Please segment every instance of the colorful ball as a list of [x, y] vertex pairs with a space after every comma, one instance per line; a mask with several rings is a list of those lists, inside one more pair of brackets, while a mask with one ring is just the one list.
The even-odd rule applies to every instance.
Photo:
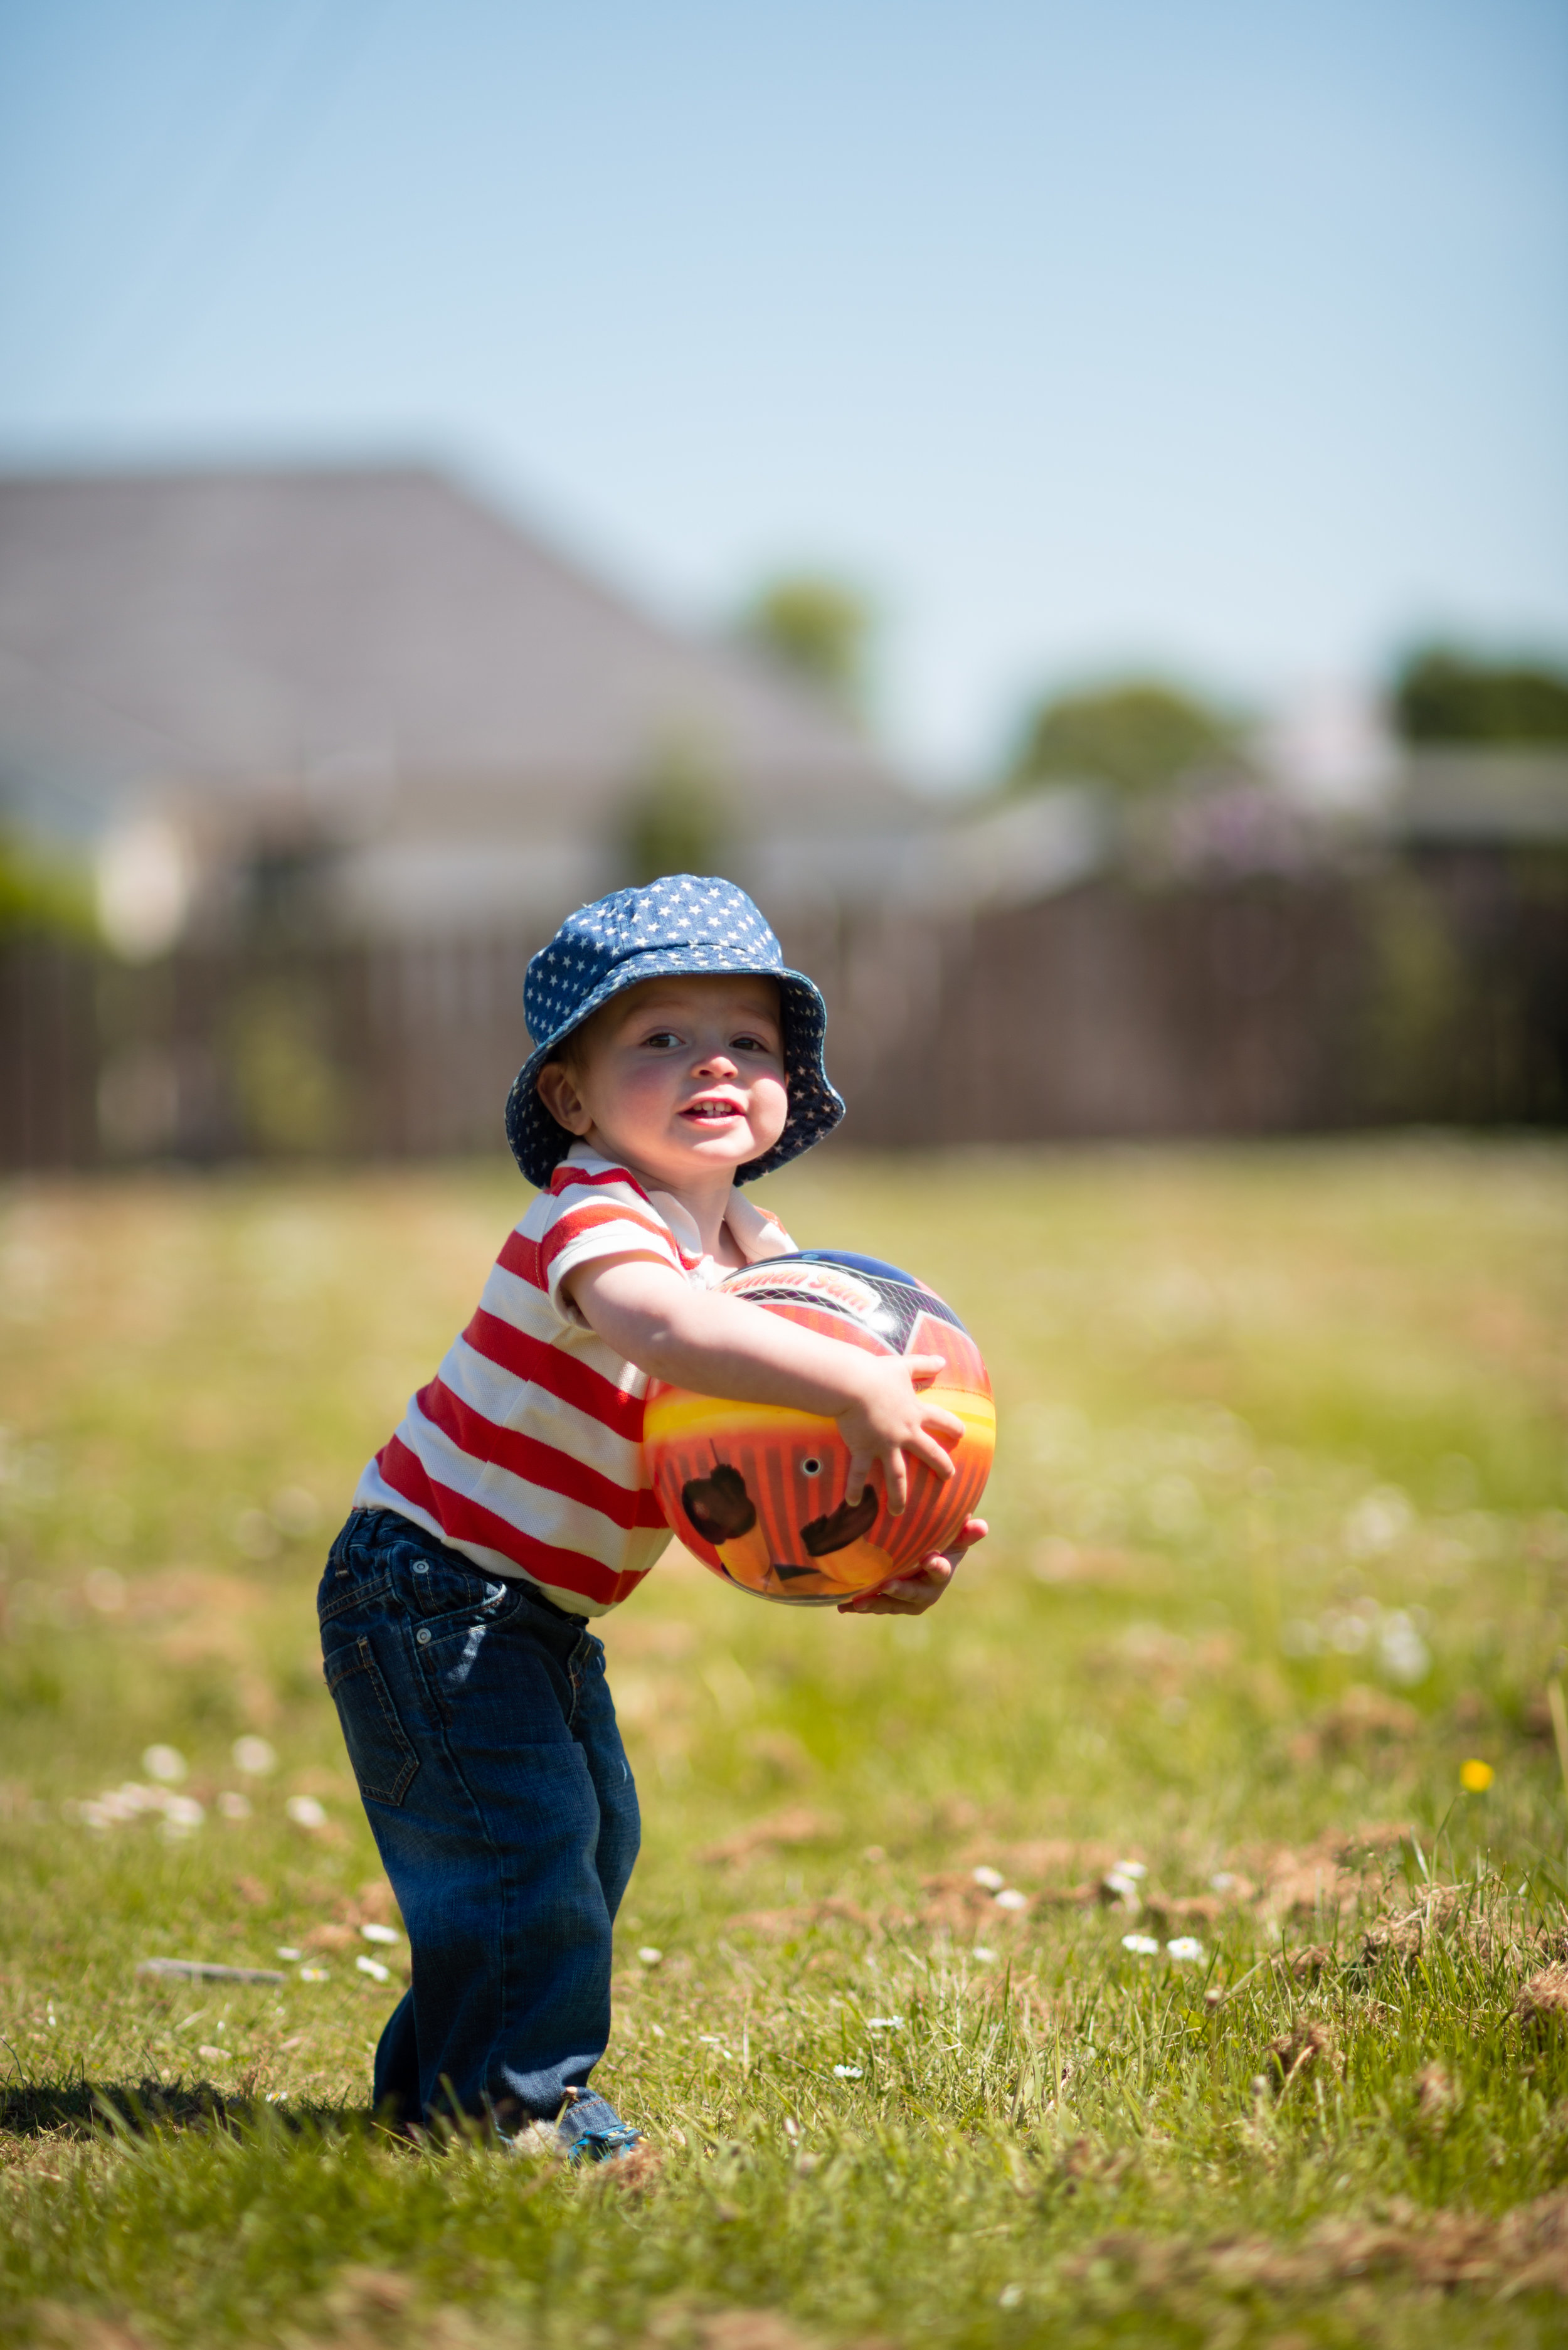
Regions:
[[753, 1264], [726, 1275], [722, 1289], [805, 1327], [877, 1354], [940, 1356], [945, 1367], [923, 1392], [963, 1422], [962, 1437], [948, 1445], [956, 1473], [945, 1482], [913, 1454], [906, 1454], [909, 1490], [904, 1512], [894, 1516], [877, 1482], [858, 1497], [846, 1492], [851, 1454], [834, 1419], [791, 1409], [707, 1398], [655, 1380], [647, 1399], [644, 1438], [656, 1491], [667, 1521], [679, 1538], [710, 1570], [755, 1595], [791, 1605], [831, 1606], [874, 1590], [951, 1544], [981, 1499], [993, 1457], [996, 1420], [990, 1385], [980, 1352], [950, 1306], [915, 1277], [871, 1257], [813, 1250]]

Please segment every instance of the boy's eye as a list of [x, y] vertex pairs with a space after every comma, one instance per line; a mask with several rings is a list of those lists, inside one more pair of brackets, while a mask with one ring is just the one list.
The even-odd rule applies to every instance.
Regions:
[[733, 1049], [765, 1052], [770, 1049], [767, 1040], [751, 1034], [742, 1034], [731, 1039]]

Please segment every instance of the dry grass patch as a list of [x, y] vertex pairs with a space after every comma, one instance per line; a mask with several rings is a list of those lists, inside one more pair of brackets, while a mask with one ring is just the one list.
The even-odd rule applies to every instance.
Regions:
[[1065, 2264], [1068, 2273], [1088, 2284], [1102, 2263], [1138, 2299], [1158, 2304], [1183, 2288], [1211, 2286], [1228, 2297], [1261, 2293], [1272, 2297], [1315, 2296], [1354, 2282], [1381, 2278], [1448, 2293], [1464, 2289], [1503, 2299], [1536, 2293], [1568, 2297], [1568, 2193], [1545, 2196], [1499, 2218], [1460, 2211], [1425, 2212], [1395, 2199], [1377, 2220], [1324, 2220], [1291, 2246], [1253, 2235], [1215, 2238], [1200, 2242], [1109, 2233]]

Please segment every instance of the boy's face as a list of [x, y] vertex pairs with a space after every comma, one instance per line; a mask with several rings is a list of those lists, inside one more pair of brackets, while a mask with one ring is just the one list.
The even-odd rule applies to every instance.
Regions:
[[547, 1064], [537, 1081], [541, 1099], [561, 1125], [612, 1159], [669, 1191], [722, 1175], [770, 1150], [784, 1128], [788, 1110], [777, 985], [767, 977], [717, 974], [648, 982], [627, 992], [584, 1026], [570, 1059]]

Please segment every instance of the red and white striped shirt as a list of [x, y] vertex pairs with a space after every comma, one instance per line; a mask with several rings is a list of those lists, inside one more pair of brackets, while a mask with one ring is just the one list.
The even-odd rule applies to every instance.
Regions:
[[[362, 1473], [353, 1506], [393, 1509], [493, 1575], [531, 1580], [556, 1604], [584, 1617], [600, 1615], [628, 1597], [670, 1539], [644, 1462], [641, 1436], [648, 1377], [591, 1332], [560, 1285], [590, 1261], [636, 1257], [665, 1263], [704, 1287], [722, 1278], [689, 1214], [669, 1194], [648, 1191], [628, 1173], [578, 1143], [506, 1240], [467, 1329], [454, 1341], [435, 1378], [411, 1399], [400, 1427]], [[789, 1253], [794, 1245], [780, 1223], [734, 1191], [724, 1221], [747, 1263]]]

